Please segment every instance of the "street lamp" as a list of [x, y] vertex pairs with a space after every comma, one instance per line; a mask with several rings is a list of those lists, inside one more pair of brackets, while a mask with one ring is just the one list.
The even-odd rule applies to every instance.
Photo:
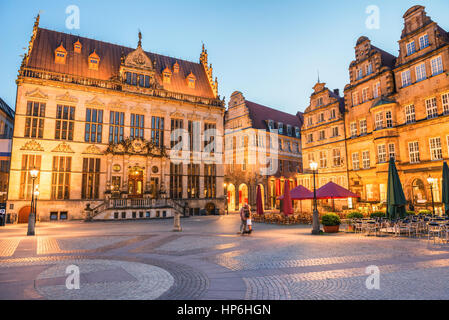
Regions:
[[39, 185], [36, 185], [34, 193], [34, 208], [35, 218], [35, 222], [37, 222], [37, 200], [40, 192], [39, 191]]
[[431, 195], [432, 203], [433, 216], [435, 216], [435, 207], [434, 203], [433, 188], [433, 184], [435, 181], [435, 179], [429, 176], [427, 179], [428, 182], [430, 186]]
[[31, 209], [28, 221], [28, 230], [27, 235], [30, 236], [34, 236], [35, 234], [35, 228], [36, 216], [34, 210], [34, 199], [35, 193], [34, 195], [35, 189], [35, 179], [37, 178], [39, 171], [35, 168], [34, 168], [29, 171], [32, 181], [32, 187], [31, 192], [32, 190]]
[[318, 211], [317, 206], [316, 189], [316, 185], [315, 178], [318, 166], [317, 162], [311, 161], [313, 162], [310, 162], [309, 166], [313, 173], [313, 195], [314, 193], [313, 202], [313, 213], [312, 234], [316, 235], [320, 234], [320, 225]]

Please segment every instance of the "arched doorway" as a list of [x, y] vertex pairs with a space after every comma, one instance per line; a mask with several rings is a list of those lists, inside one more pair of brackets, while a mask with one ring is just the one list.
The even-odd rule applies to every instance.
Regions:
[[31, 211], [31, 206], [25, 206], [21, 208], [18, 215], [18, 223], [28, 223], [29, 215]]
[[227, 198], [228, 204], [227, 202], [228, 208], [228, 210], [233, 211], [235, 210], [235, 187], [233, 184], [229, 184], [227, 187]]
[[248, 188], [246, 184], [241, 184], [239, 187], [239, 211], [243, 206], [243, 205], [248, 203]]
[[[261, 192], [262, 206], [265, 211], [265, 193], [264, 186], [261, 184], [257, 185], [260, 187]], [[257, 198], [257, 193], [256, 195]], [[256, 191], [257, 192], [257, 188]]]

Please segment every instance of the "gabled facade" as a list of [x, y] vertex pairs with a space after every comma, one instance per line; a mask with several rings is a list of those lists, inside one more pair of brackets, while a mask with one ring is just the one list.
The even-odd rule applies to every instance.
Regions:
[[[245, 202], [255, 206], [256, 200], [256, 188], [260, 184], [266, 209], [273, 209], [280, 204], [275, 198], [282, 194], [285, 180], [289, 180], [292, 188], [298, 184], [298, 175], [302, 166], [301, 139], [302, 114], [293, 115], [246, 100], [241, 92], [236, 91], [232, 95], [225, 116], [225, 181], [227, 193], [228, 208], [231, 212], [242, 207]], [[272, 157], [272, 162], [268, 159]]]

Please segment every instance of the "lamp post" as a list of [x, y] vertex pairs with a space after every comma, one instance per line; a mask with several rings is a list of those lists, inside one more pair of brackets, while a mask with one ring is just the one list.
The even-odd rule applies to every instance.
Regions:
[[312, 161], [309, 165], [310, 169], [312, 170], [313, 176], [313, 195], [314, 193], [313, 202], [313, 214], [312, 231], [312, 235], [316, 235], [320, 234], [320, 225], [318, 211], [317, 207], [316, 188], [316, 178], [315, 178], [318, 165], [316, 162]]
[[226, 210], [226, 215], [228, 215], [229, 214], [228, 209], [228, 202], [227, 187], [227, 183], [225, 183], [223, 184], [224, 188], [224, 195]]
[[34, 193], [34, 207], [35, 221], [37, 224], [37, 202], [39, 194], [39, 185], [36, 185]]
[[37, 169], [34, 168], [29, 172], [32, 180], [32, 187], [31, 191], [32, 195], [31, 204], [31, 210], [29, 215], [28, 224], [28, 230], [27, 235], [30, 236], [34, 236], [35, 234], [35, 228], [36, 216], [34, 210], [34, 198], [35, 186], [34, 188], [35, 182], [36, 177], [37, 179], [38, 173], [39, 173]]
[[435, 179], [429, 176], [427, 179], [428, 182], [430, 186], [431, 195], [432, 203], [432, 216], [435, 216], [435, 207], [434, 203], [433, 188], [433, 184], [435, 180]]

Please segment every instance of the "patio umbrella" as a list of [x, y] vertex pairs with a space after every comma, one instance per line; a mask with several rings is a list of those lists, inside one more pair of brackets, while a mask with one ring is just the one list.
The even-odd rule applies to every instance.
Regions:
[[316, 191], [316, 195], [317, 199], [332, 199], [333, 205], [333, 211], [335, 211], [335, 208], [334, 199], [355, 198], [361, 197], [360, 196], [337, 184], [331, 181], [326, 184], [320, 188]]
[[444, 203], [446, 216], [447, 215], [449, 215], [449, 168], [446, 162], [445, 161], [443, 165], [443, 169], [442, 178], [443, 176], [442, 185], [442, 202]]
[[405, 217], [406, 213], [405, 204], [406, 206], [406, 201], [405, 197], [399, 177], [395, 164], [394, 159], [390, 158], [389, 164], [388, 177], [387, 200], [387, 210], [386, 214], [388, 219], [396, 219]]
[[[290, 191], [291, 200], [298, 200], [313, 199], [313, 192], [312, 192], [303, 186], [301, 185], [298, 186]], [[284, 199], [284, 195], [277, 197], [278, 200], [282, 200]]]
[[257, 187], [256, 205], [257, 209], [257, 214], [259, 215], [263, 215], [264, 213], [263, 208], [263, 204], [262, 199], [261, 188], [259, 184]]
[[284, 194], [284, 198], [282, 210], [285, 215], [289, 215], [293, 213], [292, 206], [292, 202], [290, 192], [289, 181], [287, 180], [285, 180]]

